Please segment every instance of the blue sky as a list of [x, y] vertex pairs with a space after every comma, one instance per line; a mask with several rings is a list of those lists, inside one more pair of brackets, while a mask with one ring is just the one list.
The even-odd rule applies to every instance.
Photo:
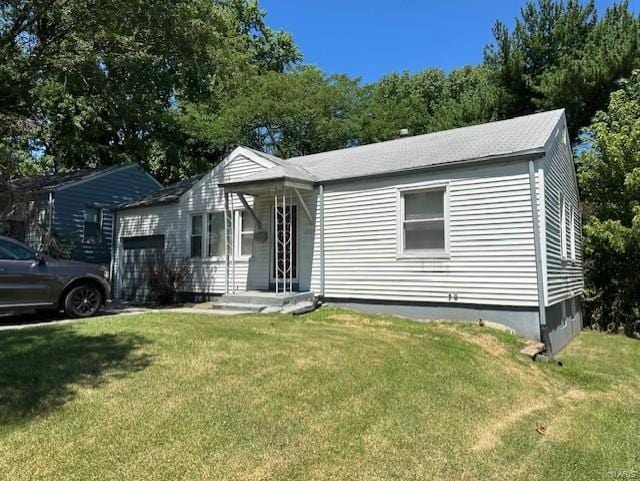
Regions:
[[[346, 73], [367, 82], [374, 81], [387, 72], [408, 70], [417, 71], [431, 66], [449, 70], [463, 65], [481, 63], [483, 55], [483, 47], [492, 40], [491, 28], [497, 18], [511, 26], [524, 1], [500, 0], [495, 1], [469, 0], [421, 1], [394, 0], [261, 0], [260, 4], [267, 12], [267, 22], [271, 27], [292, 33], [304, 56], [304, 61], [318, 66], [328, 73]], [[597, 0], [598, 13], [603, 13], [612, 0]], [[637, 12], [640, 8], [640, 0], [630, 0], [631, 9]]]

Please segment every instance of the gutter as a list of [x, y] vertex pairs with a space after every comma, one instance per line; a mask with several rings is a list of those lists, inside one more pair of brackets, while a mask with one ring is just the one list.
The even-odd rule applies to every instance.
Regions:
[[324, 184], [332, 183], [349, 182], [365, 179], [376, 178], [386, 178], [411, 174], [440, 169], [446, 169], [471, 165], [478, 163], [517, 161], [537, 160], [544, 157], [545, 153], [544, 148], [540, 148], [511, 154], [503, 154], [464, 160], [455, 161], [430, 165], [426, 165], [399, 170], [360, 175], [348, 177], [331, 179], [324, 179], [315, 183], [321, 182]]
[[[528, 165], [532, 214], [534, 237], [534, 241], [536, 264], [536, 270], [540, 332], [540, 338], [549, 350], [550, 346], [548, 339], [548, 334], [546, 326], [546, 313], [545, 306], [544, 283], [543, 261], [541, 245], [539, 216], [538, 215], [538, 205], [536, 191], [536, 182], [534, 164], [534, 160], [529, 160]], [[543, 192], [539, 193], [542, 197]]]
[[[270, 178], [265, 178], [253, 180], [247, 180], [241, 179], [237, 181], [226, 182], [222, 182], [217, 185], [227, 190], [232, 187], [234, 191], [254, 185], [259, 185], [278, 182], [298, 182], [315, 186], [331, 183], [349, 182], [373, 178], [387, 178], [395, 176], [400, 176], [434, 170], [453, 168], [478, 163], [536, 160], [545, 156], [545, 152], [544, 148], [538, 148], [515, 153], [494, 155], [476, 158], [429, 165], [425, 165], [404, 169], [373, 173], [340, 178], [313, 180], [284, 175]], [[292, 163], [293, 166], [300, 169], [304, 169], [304, 167]]]
[[320, 219], [319, 231], [320, 239], [320, 293], [321, 297], [324, 297], [325, 291], [325, 263], [324, 240], [324, 185], [320, 183], [319, 188], [319, 193], [320, 209], [319, 213]]

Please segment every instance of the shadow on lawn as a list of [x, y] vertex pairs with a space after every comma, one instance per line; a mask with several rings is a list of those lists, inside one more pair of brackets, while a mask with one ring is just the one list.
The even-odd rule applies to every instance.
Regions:
[[125, 377], [131, 373], [145, 369], [151, 362], [151, 356], [138, 352], [139, 348], [149, 343], [145, 337], [127, 334], [82, 335], [69, 328], [41, 328], [0, 332], [0, 425], [23, 421], [58, 409], [75, 396], [78, 385], [82, 386], [97, 387], [110, 378]]

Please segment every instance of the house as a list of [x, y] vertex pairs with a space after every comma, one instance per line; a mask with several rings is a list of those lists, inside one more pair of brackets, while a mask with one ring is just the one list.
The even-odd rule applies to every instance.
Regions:
[[[114, 207], [126, 201], [137, 198], [158, 190], [162, 187], [158, 181], [135, 164], [127, 164], [106, 167], [90, 168], [63, 173], [32, 178], [21, 178], [11, 181], [12, 188], [23, 195], [20, 202], [28, 207], [15, 207], [11, 216], [3, 222], [5, 233], [26, 242], [36, 249], [41, 250], [53, 249], [52, 253], [76, 260], [99, 264], [110, 265], [112, 238], [112, 214]], [[50, 233], [55, 241], [53, 248], [47, 240]]]
[[209, 173], [166, 195], [160, 193], [125, 205], [118, 211], [114, 271], [116, 295], [126, 296], [128, 285], [144, 282], [142, 276], [132, 276], [137, 257], [133, 252], [164, 252], [173, 257], [189, 257], [190, 279], [183, 295], [200, 300], [222, 294], [239, 296], [246, 291], [270, 291], [279, 296], [308, 291], [330, 302], [364, 310], [434, 319], [490, 320], [510, 326], [523, 336], [543, 340], [552, 353], [558, 351], [581, 329], [582, 257], [578, 189], [564, 111], [556, 110], [506, 120], [283, 160], [245, 147], [239, 147]]

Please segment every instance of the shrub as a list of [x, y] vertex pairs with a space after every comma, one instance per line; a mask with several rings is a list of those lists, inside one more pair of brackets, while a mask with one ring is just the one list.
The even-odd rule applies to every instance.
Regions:
[[160, 255], [148, 261], [145, 267], [145, 276], [152, 295], [156, 302], [163, 305], [172, 304], [176, 302], [178, 292], [184, 285], [188, 277], [189, 271], [188, 258], [183, 258], [178, 260], [161, 253]]

